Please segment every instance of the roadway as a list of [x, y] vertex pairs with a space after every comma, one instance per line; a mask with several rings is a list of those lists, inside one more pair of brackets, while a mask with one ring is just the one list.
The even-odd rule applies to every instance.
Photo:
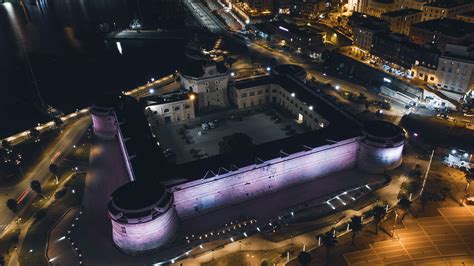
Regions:
[[23, 180], [19, 183], [13, 186], [7, 187], [0, 187], [0, 214], [0, 238], [3, 237], [3, 233], [9, 226], [14, 224], [13, 221], [17, 215], [12, 212], [7, 207], [5, 203], [10, 198], [16, 198], [23, 193], [29, 193], [31, 180], [39, 180], [43, 185], [48, 182], [52, 182], [52, 175], [49, 170], [52, 157], [53, 159], [58, 152], [63, 155], [69, 153], [73, 147], [85, 133], [91, 121], [89, 116], [84, 116], [64, 128], [62, 133], [47, 147], [36, 163], [26, 170]]

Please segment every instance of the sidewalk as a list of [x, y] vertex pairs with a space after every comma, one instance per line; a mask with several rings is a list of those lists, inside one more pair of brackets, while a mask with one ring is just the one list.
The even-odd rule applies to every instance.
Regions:
[[66, 238], [67, 231], [70, 226], [71, 222], [76, 218], [80, 210], [76, 208], [72, 208], [67, 211], [55, 225], [52, 229], [49, 234], [48, 240], [48, 244], [46, 248], [46, 254], [48, 258], [52, 265], [78, 265], [79, 263], [78, 259], [73, 250], [70, 241]]

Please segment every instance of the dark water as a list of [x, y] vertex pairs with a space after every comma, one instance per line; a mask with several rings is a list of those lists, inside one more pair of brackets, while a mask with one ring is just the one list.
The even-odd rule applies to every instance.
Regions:
[[[118, 52], [115, 41], [105, 41], [102, 33], [98, 30], [101, 23], [108, 23], [109, 27], [122, 28], [128, 26], [132, 19], [139, 18], [148, 28], [163, 27], [185, 28], [180, 7], [164, 5], [160, 3], [171, 1], [155, 0], [39, 0], [37, 2], [26, 0], [24, 6], [17, 3], [0, 3], [0, 138], [30, 127], [48, 119], [41, 110], [36, 91], [33, 86], [32, 77], [26, 66], [24, 53], [28, 54], [40, 92], [46, 103], [55, 107], [66, 113], [90, 105], [96, 95], [109, 91], [122, 91], [141, 85], [152, 78], [164, 75], [182, 67], [185, 61], [184, 54], [186, 40], [169, 40], [121, 41], [123, 56]], [[174, 20], [170, 20], [171, 13]]]

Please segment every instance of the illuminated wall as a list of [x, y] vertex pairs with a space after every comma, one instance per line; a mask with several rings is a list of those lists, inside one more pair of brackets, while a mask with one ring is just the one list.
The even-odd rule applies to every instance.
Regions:
[[385, 148], [379, 147], [365, 143], [366, 142], [361, 142], [360, 147], [359, 162], [358, 167], [363, 170], [372, 173], [382, 173], [388, 170], [394, 169], [399, 166], [402, 162], [403, 142], [401, 145], [389, 148]]
[[293, 154], [282, 158], [278, 158], [256, 165], [251, 165], [229, 173], [210, 178], [197, 180], [170, 188], [174, 195], [176, 210], [180, 218], [184, 219], [207, 212], [213, 209], [233, 204], [259, 196], [265, 193], [272, 192], [294, 185], [310, 181], [325, 175], [349, 169], [355, 167], [357, 162], [359, 143], [355, 137], [344, 141]]
[[179, 226], [179, 219], [173, 206], [171, 206], [168, 210], [157, 217], [149, 221], [140, 223], [131, 223], [123, 224], [111, 219], [112, 223], [112, 227], [113, 241], [123, 252], [131, 254], [136, 254], [159, 247], [170, 241], [174, 236]]
[[91, 111], [92, 120], [93, 124], [93, 131], [95, 135], [101, 138], [106, 139], [112, 139], [116, 136], [118, 129], [118, 124], [113, 110], [108, 112], [101, 112], [94, 109], [94, 106]]

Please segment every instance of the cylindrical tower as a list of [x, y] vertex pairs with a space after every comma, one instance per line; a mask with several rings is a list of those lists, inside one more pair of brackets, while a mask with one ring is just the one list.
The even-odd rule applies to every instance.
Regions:
[[372, 120], [364, 123], [363, 130], [364, 135], [360, 142], [360, 152], [358, 160], [358, 167], [361, 169], [371, 173], [383, 173], [384, 171], [393, 169], [399, 166], [402, 161], [402, 154], [405, 141], [405, 133], [403, 129], [398, 126], [388, 122], [379, 120]]
[[275, 75], [289, 75], [294, 77], [304, 82], [305, 82], [307, 74], [307, 71], [302, 67], [298, 65], [290, 64], [282, 64], [276, 66], [272, 68], [271, 73]]
[[115, 114], [113, 100], [112, 102], [112, 97], [103, 98], [105, 99], [100, 100], [91, 107], [91, 113], [93, 125], [93, 130], [94, 134], [100, 138], [105, 139], [113, 139], [117, 135], [118, 129], [118, 122]]
[[134, 255], [158, 248], [169, 242], [174, 237], [179, 225], [179, 218], [175, 210], [173, 203], [173, 194], [168, 191], [165, 187], [157, 181], [152, 182], [132, 181], [122, 186], [113, 192], [111, 199], [108, 205], [108, 209], [112, 224], [113, 241], [123, 252]]

